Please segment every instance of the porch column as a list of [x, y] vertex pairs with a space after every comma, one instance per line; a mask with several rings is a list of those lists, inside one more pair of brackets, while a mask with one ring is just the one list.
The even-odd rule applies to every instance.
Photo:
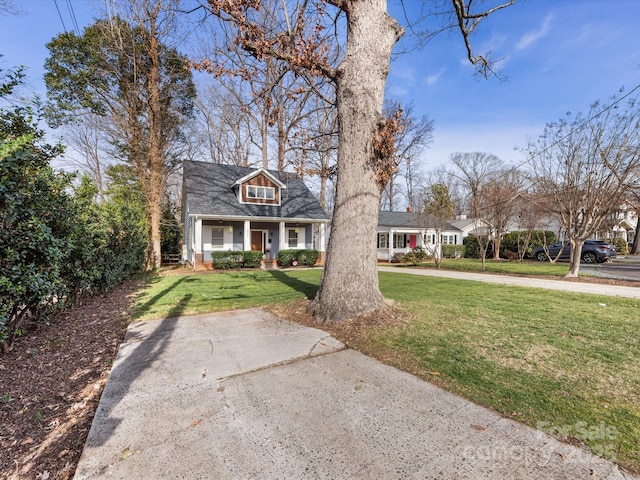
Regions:
[[325, 245], [326, 227], [326, 223], [320, 223], [319, 226], [319, 242], [318, 249], [319, 253], [318, 257], [318, 261], [316, 265], [320, 266], [324, 266], [326, 259]]
[[250, 220], [245, 220], [244, 223], [243, 234], [244, 232], [243, 239], [243, 250], [246, 251], [250, 251], [251, 249], [251, 245]]
[[194, 235], [192, 241], [192, 247], [195, 253], [202, 253], [202, 219], [196, 217], [195, 224]]
[[279, 222], [279, 243], [278, 250], [284, 250], [286, 249], [285, 236], [285, 223], [286, 222], [283, 221]]
[[202, 218], [196, 218], [195, 223], [194, 234], [192, 242], [192, 246], [194, 254], [193, 263], [194, 269], [203, 262], [202, 243], [203, 243], [202, 232]]
[[393, 255], [393, 250], [394, 234], [395, 230], [390, 229], [389, 232], [388, 245], [389, 253], [388, 260], [390, 263]]
[[321, 252], [325, 252], [325, 242], [326, 228], [326, 224], [322, 222], [319, 226], [319, 240], [318, 251]]

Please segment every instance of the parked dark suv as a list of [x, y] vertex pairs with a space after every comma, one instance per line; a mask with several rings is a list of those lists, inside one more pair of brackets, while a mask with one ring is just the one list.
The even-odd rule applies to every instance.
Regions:
[[[616, 251], [614, 246], [603, 241], [597, 240], [586, 240], [583, 246], [581, 258], [583, 262], [589, 264], [600, 263], [616, 257]], [[563, 249], [562, 241], [548, 246], [549, 254], [554, 259], [562, 247], [562, 252], [559, 259], [564, 260], [568, 260], [570, 256], [570, 245], [566, 244]], [[533, 258], [539, 261], [544, 261], [548, 260], [547, 254], [542, 247], [536, 247], [531, 254]]]

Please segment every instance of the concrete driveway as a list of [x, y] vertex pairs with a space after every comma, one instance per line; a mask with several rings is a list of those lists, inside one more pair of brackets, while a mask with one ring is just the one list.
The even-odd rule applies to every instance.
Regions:
[[349, 349], [323, 331], [282, 321], [259, 309], [175, 318], [131, 324], [103, 393], [75, 478], [80, 479], [547, 479], [627, 479], [612, 463], [557, 441], [542, 432], [517, 423]]

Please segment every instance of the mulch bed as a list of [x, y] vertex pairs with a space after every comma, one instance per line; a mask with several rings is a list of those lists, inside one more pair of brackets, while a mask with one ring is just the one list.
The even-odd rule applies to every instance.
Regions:
[[72, 478], [78, 462], [104, 385], [129, 321], [135, 293], [143, 286], [143, 280], [127, 282], [108, 293], [85, 299], [82, 304], [57, 314], [46, 324], [39, 325], [17, 340], [11, 352], [0, 354], [0, 469], [0, 478], [50, 480]]

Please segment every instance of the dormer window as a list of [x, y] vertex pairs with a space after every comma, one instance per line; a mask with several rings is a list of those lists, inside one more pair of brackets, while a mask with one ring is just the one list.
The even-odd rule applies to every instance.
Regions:
[[260, 168], [234, 182], [238, 189], [238, 199], [240, 203], [279, 206], [281, 205], [281, 191], [287, 187], [278, 178], [266, 170]]
[[251, 199], [268, 200], [275, 200], [275, 187], [256, 186], [252, 185], [247, 185], [246, 188], [247, 198]]

